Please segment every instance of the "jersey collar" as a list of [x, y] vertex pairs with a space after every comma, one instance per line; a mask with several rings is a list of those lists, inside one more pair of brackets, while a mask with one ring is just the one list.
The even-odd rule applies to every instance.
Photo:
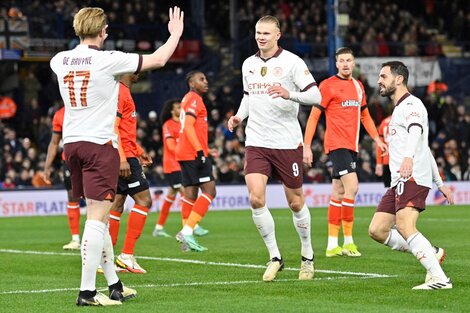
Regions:
[[272, 57], [265, 59], [260, 56], [260, 51], [259, 51], [254, 55], [257, 57], [258, 57], [265, 62], [266, 62], [272, 58], [277, 57], [280, 55], [283, 50], [282, 47], [279, 47], [278, 49]]
[[337, 74], [335, 74], [335, 77], [341, 80], [343, 80], [348, 81], [352, 79], [350, 79], [344, 78], [340, 76]]
[[397, 106], [409, 96], [410, 96], [410, 93], [408, 92], [406, 93], [398, 100], [396, 105], [394, 106]]
[[99, 47], [95, 45], [80, 44], [76, 46], [76, 48], [87, 49], [102, 50], [100, 49], [99, 48]]

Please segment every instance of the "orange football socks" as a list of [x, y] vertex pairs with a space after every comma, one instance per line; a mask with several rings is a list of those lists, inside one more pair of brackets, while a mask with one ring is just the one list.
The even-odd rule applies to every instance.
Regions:
[[164, 226], [168, 217], [170, 210], [171, 207], [176, 197], [172, 197], [167, 195], [164, 199], [163, 206], [162, 204], [161, 210], [157, 223], [157, 225]]
[[352, 243], [353, 224], [354, 222], [354, 201], [353, 199], [343, 198], [341, 210], [341, 217], [343, 229], [343, 232], [345, 240], [345, 244]]
[[211, 203], [213, 199], [210, 195], [206, 193], [202, 193], [197, 199], [194, 204], [194, 206], [185, 224], [193, 229], [195, 228], [196, 224], [198, 224], [204, 216], [208, 210]]
[[126, 237], [124, 243], [123, 250], [122, 248], [122, 253], [133, 255], [135, 246], [137, 240], [140, 236], [144, 227], [148, 212], [149, 208], [135, 204], [131, 211], [129, 215], [127, 227]]
[[181, 209], [182, 221], [183, 226], [185, 225], [186, 221], [190, 215], [193, 207], [195, 203], [189, 200], [184, 197], [182, 197], [181, 205]]
[[70, 229], [71, 235], [79, 235], [80, 231], [79, 232], [80, 220], [80, 207], [79, 202], [68, 202], [67, 207], [67, 211], [69, 227]]
[[122, 212], [112, 211], [111, 209], [110, 213], [109, 224], [109, 233], [111, 237], [113, 247], [114, 246], [115, 246], [117, 241], [120, 227], [120, 218], [122, 214]]

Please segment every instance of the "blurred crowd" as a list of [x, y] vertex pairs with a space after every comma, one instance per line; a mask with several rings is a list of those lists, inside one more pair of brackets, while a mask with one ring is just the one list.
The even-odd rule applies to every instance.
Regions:
[[[466, 52], [470, 50], [470, 2], [465, 0], [423, 0], [411, 1], [397, 0], [391, 1], [387, 0], [367, 1], [349, 0], [344, 9], [349, 15], [349, 25], [345, 31], [344, 44], [353, 47], [357, 56], [432, 56], [444, 54], [438, 36], [443, 35]], [[149, 42], [166, 38], [167, 8], [172, 5], [172, 1], [164, 0], [155, 1], [139, 0], [132, 1], [114, 0], [61, 0], [51, 1], [29, 0], [23, 1], [7, 0], [0, 3], [0, 18], [8, 18], [13, 7], [16, 16], [27, 17], [30, 25], [30, 36], [34, 38], [74, 38], [72, 23], [74, 14], [83, 6], [100, 6], [107, 12], [110, 28], [109, 39], [132, 39]], [[281, 22], [284, 41], [291, 41], [296, 53], [303, 56], [322, 57], [327, 55], [327, 19], [324, 0], [280, 0], [276, 1], [262, 0], [237, 1], [237, 12], [239, 41], [253, 33], [255, 23], [260, 16], [267, 14], [276, 15]], [[230, 25], [227, 21], [230, 13], [230, 1], [205, 1], [205, 13], [207, 17], [224, 16], [228, 18], [209, 18], [204, 22], [224, 39], [230, 39]], [[190, 2], [181, 4], [186, 11], [186, 23], [185, 36], [193, 37], [194, 23], [191, 19]]]
[[[445, 35], [447, 39], [462, 47], [466, 51], [470, 51], [470, 35], [467, 31], [470, 27], [470, 2], [463, 0], [428, 0], [406, 1], [399, 0], [391, 1], [387, 0], [367, 1], [350, 0], [345, 8], [349, 15], [349, 25], [345, 31], [344, 40], [345, 45], [352, 47], [357, 56], [434, 56], [443, 54], [441, 43], [438, 39], [439, 34]], [[237, 15], [240, 38], [254, 33], [254, 27], [257, 20], [261, 15], [270, 14], [280, 19], [284, 43], [293, 46], [296, 53], [302, 56], [311, 57], [323, 57], [327, 55], [327, 19], [324, 0], [280, 0], [276, 1], [262, 0], [238, 1]], [[210, 3], [208, 8], [210, 16], [229, 14], [230, 3], [215, 1]], [[222, 38], [228, 38], [230, 32], [229, 25], [225, 19], [214, 19], [209, 22]]]
[[[25, 98], [25, 108], [12, 117], [0, 120], [0, 143], [2, 154], [0, 161], [0, 188], [19, 188], [33, 186], [44, 186], [41, 176], [51, 134], [52, 116], [62, 105], [58, 99], [49, 107], [39, 107], [37, 99], [41, 85], [34, 76], [34, 71], [29, 71], [21, 85], [21, 93]], [[449, 181], [470, 180], [470, 110], [446, 92], [448, 88], [444, 82], [432, 82], [422, 100], [428, 109], [430, 126], [430, 143], [443, 178]], [[243, 123], [233, 134], [227, 128], [227, 120], [237, 109], [241, 95], [233, 90], [230, 85], [223, 85], [219, 89], [209, 92], [205, 99], [209, 117], [209, 138], [212, 157], [214, 161], [214, 174], [218, 184], [237, 184], [244, 183], [243, 173], [245, 136]], [[150, 168], [145, 169], [145, 174], [152, 185], [163, 186], [167, 184], [164, 177], [162, 163], [163, 148], [159, 112], [151, 111], [145, 116], [138, 116], [137, 141], [152, 156], [154, 163]], [[325, 132], [325, 120], [321, 118], [312, 146], [314, 154], [314, 167], [305, 170], [305, 182], [324, 183], [331, 181], [331, 164], [323, 151], [323, 140]], [[380, 179], [374, 175], [375, 163], [375, 148], [373, 142], [362, 130], [357, 171], [360, 182], [374, 182]], [[389, 100], [378, 96], [376, 91], [364, 81], [368, 95], [368, 106], [377, 125], [391, 113], [393, 106]], [[58, 156], [54, 164], [55, 170], [53, 177], [53, 184], [62, 185], [61, 161]], [[300, 122], [304, 129], [311, 107], [302, 107], [299, 114]], [[4, 97], [0, 96], [0, 103]]]

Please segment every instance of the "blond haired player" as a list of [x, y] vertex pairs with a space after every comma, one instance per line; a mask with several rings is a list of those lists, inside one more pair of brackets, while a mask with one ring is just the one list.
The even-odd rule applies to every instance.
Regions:
[[302, 133], [298, 120], [299, 104], [311, 105], [320, 102], [321, 96], [314, 79], [304, 61], [294, 54], [279, 47], [278, 42], [281, 36], [279, 20], [272, 16], [263, 16], [256, 24], [256, 33], [255, 37], [259, 50], [256, 54], [246, 59], [242, 67], [244, 95], [237, 113], [229, 119], [228, 126], [231, 132], [242, 120], [249, 117], [246, 129], [245, 180], [248, 188], [253, 220], [269, 252], [270, 259], [263, 277], [264, 282], [274, 280], [278, 272], [283, 269], [284, 263], [276, 241], [274, 220], [266, 204], [266, 186], [269, 178], [280, 179], [283, 184], [287, 202], [293, 214], [293, 221], [301, 241], [301, 268], [298, 279], [305, 280], [314, 279], [314, 253], [312, 248], [310, 231], [311, 217], [303, 195]]
[[[82, 259], [82, 271], [80, 289], [76, 302], [78, 306], [120, 305], [122, 300], [136, 296], [136, 290], [124, 287], [115, 272], [113, 247], [108, 229], [109, 212], [116, 193], [119, 170], [119, 156], [117, 150], [117, 136], [113, 129], [117, 110], [120, 74], [135, 73], [164, 66], [178, 45], [184, 26], [183, 20], [184, 16], [179, 7], [175, 7], [169, 10], [169, 19], [168, 28], [170, 35], [166, 43], [153, 53], [148, 55], [129, 54], [117, 51], [105, 51], [101, 50], [108, 35], [106, 15], [101, 8], [87, 7], [81, 9], [74, 17], [73, 26], [76, 34], [80, 39], [80, 44], [74, 49], [58, 53], [51, 59], [50, 66], [57, 76], [60, 91], [65, 107], [63, 134], [65, 158], [72, 172], [72, 186], [74, 197], [85, 196], [87, 203], [87, 220], [83, 231], [81, 251]], [[96, 290], [96, 273], [100, 262], [109, 287], [109, 298]]]

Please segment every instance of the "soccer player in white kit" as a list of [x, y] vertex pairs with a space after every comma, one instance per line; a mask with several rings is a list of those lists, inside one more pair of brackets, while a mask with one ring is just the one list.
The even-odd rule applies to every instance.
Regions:
[[[428, 274], [424, 283], [413, 288], [421, 290], [448, 289], [452, 288], [452, 283], [440, 267], [439, 252], [417, 229], [416, 225], [419, 215], [425, 208], [425, 201], [434, 180], [440, 189], [448, 198], [450, 203], [453, 203], [453, 196], [451, 190], [444, 186], [438, 176], [437, 166], [428, 145], [428, 115], [426, 109], [421, 100], [409, 93], [407, 86], [409, 73], [407, 67], [400, 61], [390, 61], [382, 65], [378, 82], [380, 94], [384, 96], [390, 96], [395, 105], [389, 127], [389, 136], [388, 140], [390, 157], [391, 187], [384, 195], [379, 205], [369, 228], [369, 233], [372, 238], [387, 245], [393, 249], [411, 252], [425, 268]], [[394, 223], [397, 230], [389, 230]], [[389, 229], [388, 235], [385, 229]], [[384, 241], [385, 233], [387, 237]]]
[[[123, 286], [116, 274], [114, 266], [114, 256], [112, 244], [108, 229], [109, 212], [116, 192], [119, 170], [119, 156], [117, 150], [117, 135], [113, 129], [117, 110], [120, 75], [163, 67], [176, 49], [184, 27], [184, 15], [177, 6], [169, 10], [169, 19], [168, 28], [170, 35], [166, 43], [152, 54], [147, 55], [129, 54], [117, 51], [102, 51], [104, 41], [107, 37], [106, 15], [101, 8], [86, 7], [81, 9], [74, 17], [73, 26], [76, 34], [80, 39], [80, 44], [74, 49], [61, 52], [52, 58], [50, 65], [57, 76], [61, 96], [65, 105], [63, 136], [65, 157], [72, 174], [72, 186], [74, 197], [85, 196], [87, 201], [87, 218], [82, 238], [81, 254], [82, 258], [82, 269], [80, 289], [76, 304], [80, 306], [120, 305], [123, 300], [135, 297], [137, 292], [133, 289]], [[109, 298], [96, 290], [96, 273], [100, 263], [109, 287]]]
[[314, 256], [311, 240], [310, 228], [311, 220], [309, 210], [305, 203], [302, 186], [303, 182], [303, 168], [302, 161], [303, 155], [302, 134], [298, 119], [299, 104], [311, 105], [320, 103], [321, 96], [314, 79], [304, 61], [297, 56], [279, 47], [278, 42], [281, 35], [278, 19], [272, 16], [264, 16], [257, 21], [255, 37], [259, 50], [256, 54], [246, 59], [242, 67], [244, 95], [237, 113], [228, 120], [228, 127], [231, 132], [242, 120], [249, 117], [246, 129], [245, 180], [248, 188], [253, 220], [269, 251], [270, 260], [263, 276], [263, 281], [271, 281], [275, 279], [277, 272], [283, 269], [284, 263], [277, 245], [275, 235], [275, 224], [272, 216], [266, 205], [266, 186], [269, 177], [280, 179], [283, 184], [288, 204], [293, 213], [294, 224], [301, 240], [301, 268], [298, 279], [305, 280], [314, 279]]

